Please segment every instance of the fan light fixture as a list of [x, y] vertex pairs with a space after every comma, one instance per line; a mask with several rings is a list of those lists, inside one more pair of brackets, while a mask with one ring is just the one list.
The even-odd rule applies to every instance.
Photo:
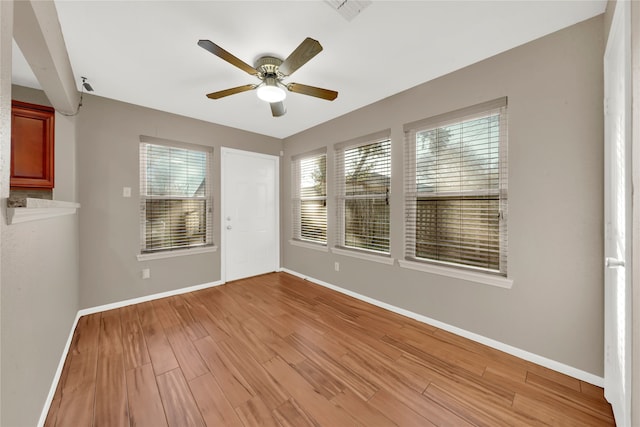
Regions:
[[275, 78], [268, 77], [264, 79], [264, 84], [259, 86], [257, 89], [257, 94], [258, 98], [266, 102], [271, 103], [279, 102], [283, 101], [286, 97], [286, 91], [282, 87], [278, 86]]

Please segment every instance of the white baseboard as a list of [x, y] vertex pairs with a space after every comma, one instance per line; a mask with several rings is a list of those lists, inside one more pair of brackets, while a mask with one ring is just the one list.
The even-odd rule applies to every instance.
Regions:
[[168, 297], [222, 285], [226, 282], [218, 281], [215, 282], [211, 282], [170, 291], [154, 294], [103, 305], [79, 310], [80, 317], [85, 315], [97, 313], [123, 307]]
[[80, 317], [87, 315], [140, 303], [200, 290], [217, 286], [226, 283], [222, 281], [216, 281], [203, 284], [145, 296], [104, 305], [79, 310], [72, 325], [68, 338], [55, 374], [52, 383], [50, 390], [37, 425], [39, 427], [43, 427], [56, 391], [57, 386], [61, 376], [65, 361], [69, 351], [73, 336], [75, 330]]
[[399, 314], [469, 339], [528, 361], [600, 387], [604, 387], [604, 379], [598, 376], [562, 363], [515, 347], [445, 323], [392, 305], [369, 297], [308, 276], [282, 267], [281, 271], [285, 272], [309, 281], [374, 305]]

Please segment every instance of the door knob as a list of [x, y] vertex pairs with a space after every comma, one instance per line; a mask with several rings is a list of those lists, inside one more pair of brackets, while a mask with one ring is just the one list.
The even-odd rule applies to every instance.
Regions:
[[625, 261], [619, 259], [607, 257], [605, 259], [605, 265], [607, 268], [624, 267], [625, 265]]

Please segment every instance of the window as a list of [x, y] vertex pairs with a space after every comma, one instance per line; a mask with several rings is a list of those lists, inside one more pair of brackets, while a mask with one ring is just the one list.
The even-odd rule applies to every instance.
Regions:
[[311, 153], [292, 158], [292, 195], [293, 217], [293, 239], [314, 242], [326, 245], [327, 239], [326, 177], [326, 155], [324, 151]]
[[507, 140], [506, 97], [497, 100], [405, 126], [406, 241], [405, 258], [410, 261], [425, 261], [477, 269], [507, 276]]
[[338, 223], [336, 241], [336, 247], [373, 251], [383, 254], [389, 254], [389, 198], [391, 163], [391, 144], [388, 130], [380, 135], [374, 135], [349, 142], [336, 145], [336, 188], [338, 212]]
[[213, 245], [212, 229], [211, 164], [212, 148], [193, 145], [141, 136], [140, 151], [140, 195], [141, 253], [148, 253]]

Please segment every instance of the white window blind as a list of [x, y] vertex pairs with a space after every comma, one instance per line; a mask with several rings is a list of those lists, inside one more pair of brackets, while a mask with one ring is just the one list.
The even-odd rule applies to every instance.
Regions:
[[405, 256], [406, 260], [435, 262], [478, 269], [507, 276], [507, 108], [506, 97], [497, 100], [411, 124], [405, 125], [405, 190], [406, 238]]
[[212, 201], [211, 190], [212, 148], [204, 147], [149, 137], [141, 136], [140, 151], [140, 200], [141, 252], [146, 253], [213, 245], [212, 230]]
[[292, 157], [292, 205], [293, 239], [314, 242], [326, 245], [327, 239], [326, 172], [326, 154], [325, 150]]
[[337, 225], [336, 247], [373, 251], [389, 255], [389, 197], [391, 170], [391, 143], [388, 132], [384, 132], [382, 137], [366, 137], [354, 142], [349, 142], [336, 145], [336, 166]]

